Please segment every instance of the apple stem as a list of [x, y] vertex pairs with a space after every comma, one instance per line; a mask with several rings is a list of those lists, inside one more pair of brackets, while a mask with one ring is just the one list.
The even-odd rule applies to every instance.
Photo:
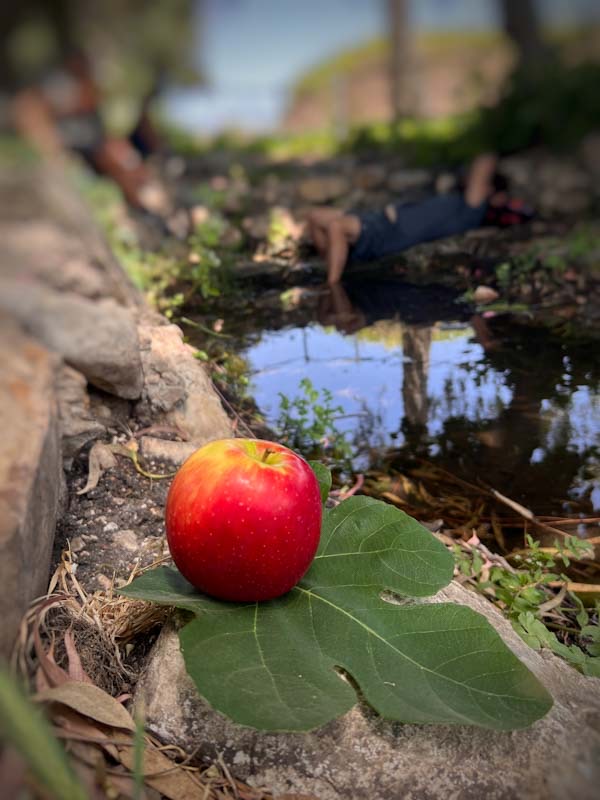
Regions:
[[266, 463], [269, 456], [270, 455], [276, 451], [270, 450], [272, 449], [266, 448], [262, 455], [261, 461]]

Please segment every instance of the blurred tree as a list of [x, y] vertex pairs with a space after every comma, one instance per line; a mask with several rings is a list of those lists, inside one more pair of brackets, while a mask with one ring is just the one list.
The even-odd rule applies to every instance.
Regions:
[[547, 60], [548, 50], [541, 36], [535, 0], [500, 0], [500, 8], [502, 15], [504, 29], [515, 45], [517, 52], [518, 66], [531, 69], [536, 68]]

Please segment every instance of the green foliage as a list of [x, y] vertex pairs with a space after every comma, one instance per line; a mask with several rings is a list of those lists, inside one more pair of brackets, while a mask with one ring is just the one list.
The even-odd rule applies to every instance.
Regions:
[[513, 74], [507, 83], [502, 97], [498, 104], [480, 111], [469, 134], [480, 143], [482, 148], [490, 148], [502, 152], [510, 152], [542, 143], [557, 149], [564, 149], [577, 144], [585, 134], [600, 124], [600, 96], [597, 90], [600, 79], [600, 63], [588, 62], [566, 68], [558, 59], [544, 65], [544, 69], [534, 73], [518, 71]]
[[228, 395], [240, 400], [246, 396], [249, 384], [248, 373], [249, 367], [247, 361], [235, 352], [223, 349], [216, 353], [209, 354], [204, 351], [197, 351], [196, 356], [199, 360], [207, 361], [212, 379], [220, 389]]
[[113, 183], [77, 170], [74, 178], [90, 203], [97, 218], [104, 230], [112, 250], [136, 286], [146, 294], [148, 301], [168, 317], [172, 317], [176, 310], [192, 297], [197, 296], [208, 299], [231, 291], [233, 282], [230, 266], [230, 249], [223, 242], [227, 224], [221, 214], [215, 211], [196, 227], [183, 247], [166, 240], [160, 250], [150, 251], [140, 246], [138, 238], [125, 213], [120, 193]]
[[282, 249], [285, 245], [288, 235], [288, 228], [284, 218], [280, 209], [274, 208], [270, 210], [269, 219], [269, 225], [267, 233], [267, 241], [272, 249]]
[[509, 286], [511, 281], [512, 267], [510, 262], [504, 262], [496, 266], [495, 271], [496, 275], [496, 279], [500, 288], [505, 289]]
[[[600, 126], [600, 63], [587, 62], [569, 68], [558, 60], [548, 63], [544, 70], [535, 74], [518, 72], [511, 75], [497, 104], [438, 119], [420, 119], [407, 116], [397, 122], [378, 122], [355, 126], [342, 139], [331, 129], [295, 134], [279, 134], [254, 138], [230, 135], [219, 137], [211, 143], [204, 143], [202, 150], [220, 149], [250, 152], [277, 158], [291, 158], [310, 153], [326, 157], [342, 152], [401, 153], [408, 163], [424, 166], [462, 164], [484, 151], [493, 150], [503, 154], [541, 144], [559, 150], [575, 146], [584, 135]], [[305, 91], [340, 68], [340, 63], [308, 77], [306, 84], [298, 90]]]
[[192, 199], [197, 203], [208, 207], [216, 211], [221, 210], [225, 202], [226, 194], [224, 189], [217, 189], [211, 186], [210, 182], [201, 182], [196, 185], [192, 192]]
[[315, 473], [319, 484], [322, 503], [327, 501], [332, 482], [332, 478], [330, 470], [318, 461], [309, 462], [311, 467]]
[[[547, 647], [586, 674], [600, 674], [600, 625], [589, 625], [590, 617], [580, 599], [572, 592], [565, 592], [562, 602], [550, 603], [551, 616], [545, 624], [546, 605], [555, 595], [549, 584], [567, 580], [567, 576], [555, 570], [570, 566], [572, 560], [593, 557], [593, 546], [572, 535], [556, 541], [553, 548], [544, 548], [528, 534], [526, 550], [512, 557], [519, 568], [513, 570], [493, 565], [486, 573], [484, 561], [476, 550], [469, 556], [457, 545], [454, 550], [457, 564], [463, 574], [476, 580], [475, 585], [477, 589], [498, 603], [517, 631], [527, 643], [536, 648]], [[562, 634], [564, 641], [560, 640], [548, 625]], [[595, 608], [596, 619], [600, 608]]]
[[279, 415], [275, 423], [281, 442], [307, 456], [325, 458], [329, 463], [338, 464], [344, 467], [348, 466], [353, 450], [352, 446], [345, 433], [339, 430], [336, 423], [344, 408], [338, 405], [333, 406], [333, 394], [326, 388], [319, 392], [313, 385], [309, 378], [302, 378], [299, 387], [303, 393], [291, 400], [283, 393], [279, 392], [280, 402]]
[[40, 711], [26, 698], [21, 689], [4, 669], [0, 669], [0, 731], [3, 741], [13, 746], [23, 758], [28, 768], [38, 781], [45, 791], [45, 795], [60, 800], [85, 800], [88, 795], [69, 765], [64, 750], [53, 734], [51, 727]]
[[589, 656], [581, 648], [560, 642], [556, 635], [545, 626], [541, 620], [537, 619], [532, 612], [521, 612], [518, 617], [514, 627], [528, 645], [538, 650], [544, 647], [548, 649], [588, 676], [600, 677], [600, 628], [596, 626], [587, 626], [583, 630], [590, 641], [587, 648], [593, 651]]
[[[263, 603], [225, 603], [199, 594], [171, 567], [148, 572], [121, 591], [126, 595], [184, 609], [193, 616], [179, 634], [186, 666], [200, 693], [217, 709], [239, 723], [261, 729], [299, 731], [314, 729], [347, 712], [357, 701], [355, 685], [368, 703], [382, 716], [403, 722], [473, 724], [501, 731], [525, 727], [546, 713], [552, 704], [547, 692], [509, 650], [484, 618], [462, 605], [414, 603], [406, 598], [430, 596], [451, 581], [453, 564], [450, 552], [416, 521], [394, 507], [367, 497], [354, 497], [325, 512], [319, 550], [307, 574], [294, 589], [281, 598]], [[342, 670], [351, 677], [351, 682], [343, 681], [335, 670]], [[382, 595], [385, 590], [392, 593], [386, 600]]]
[[[576, 227], [566, 235], [560, 238], [550, 238], [529, 247], [525, 250], [498, 264], [495, 268], [495, 277], [499, 288], [505, 292], [531, 282], [537, 278], [545, 283], [554, 281], [560, 283], [563, 279], [563, 273], [572, 266], [586, 272], [594, 270], [600, 256], [600, 237], [597, 230], [591, 224], [583, 224]], [[495, 309], [495, 304], [489, 307]]]

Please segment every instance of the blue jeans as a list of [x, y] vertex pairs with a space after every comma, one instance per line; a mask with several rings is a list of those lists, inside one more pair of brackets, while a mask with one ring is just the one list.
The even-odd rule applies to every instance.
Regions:
[[348, 261], [353, 262], [371, 261], [401, 252], [417, 244], [462, 233], [466, 231], [480, 226], [485, 216], [487, 205], [486, 201], [477, 207], [469, 206], [459, 192], [431, 197], [424, 201], [416, 203], [394, 205], [396, 220], [392, 222], [384, 211], [361, 213], [357, 214], [361, 222], [361, 232], [357, 241], [350, 249]]

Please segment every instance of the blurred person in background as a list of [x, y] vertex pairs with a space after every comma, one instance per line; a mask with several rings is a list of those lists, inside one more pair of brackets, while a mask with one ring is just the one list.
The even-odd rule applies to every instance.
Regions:
[[159, 138], [150, 121], [149, 107], [155, 93], [150, 93], [143, 102], [140, 117], [129, 140], [107, 134], [101, 115], [101, 94], [94, 77], [92, 65], [86, 54], [80, 49], [73, 49], [65, 56], [60, 65], [46, 74], [36, 83], [17, 91], [12, 102], [12, 118], [17, 131], [43, 154], [50, 158], [60, 158], [65, 151], [77, 153], [96, 173], [109, 177], [117, 184], [129, 206], [141, 212], [161, 215], [167, 213], [168, 204], [165, 194], [144, 162], [145, 158], [159, 148]]

